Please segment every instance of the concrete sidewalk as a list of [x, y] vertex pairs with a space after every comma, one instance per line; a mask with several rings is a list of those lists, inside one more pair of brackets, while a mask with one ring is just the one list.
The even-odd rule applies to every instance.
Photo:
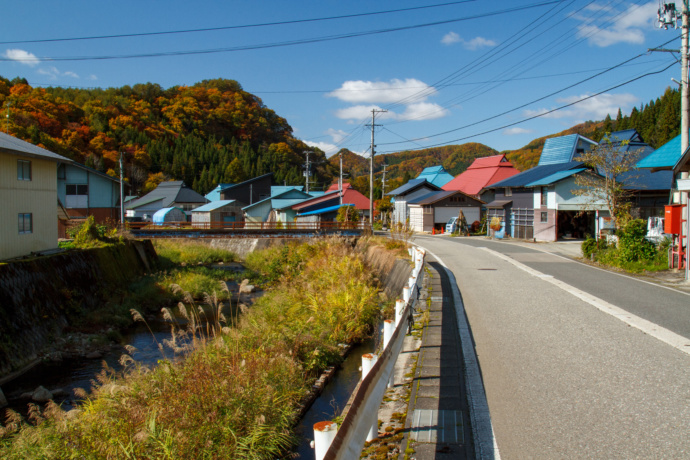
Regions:
[[420, 293], [419, 309], [426, 312], [421, 315], [426, 321], [422, 330], [422, 342], [413, 379], [400, 458], [431, 459], [459, 459], [475, 457], [470, 424], [470, 417], [466, 393], [461, 345], [451, 283], [445, 270], [435, 261], [426, 262], [426, 271], [424, 287]]

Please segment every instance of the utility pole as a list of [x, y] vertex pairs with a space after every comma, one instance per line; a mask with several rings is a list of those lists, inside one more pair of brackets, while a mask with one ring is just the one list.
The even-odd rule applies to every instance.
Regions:
[[306, 193], [309, 193], [309, 178], [310, 168], [309, 155], [309, 151], [307, 151], [306, 154], [306, 165], [305, 174], [304, 172], [306, 179]]
[[340, 193], [340, 195], [339, 204], [342, 205], [343, 197], [343, 165], [342, 152], [342, 148], [339, 154], [339, 163], [340, 167], [339, 180], [338, 186]]
[[[678, 15], [681, 20], [681, 80], [680, 84], [681, 98], [681, 157], [687, 150], [689, 145], [690, 115], [690, 103], [688, 61], [688, 30], [690, 25], [688, 0], [681, 0], [682, 5], [680, 15], [676, 10], [675, 3], [663, 3], [658, 12], [659, 27], [667, 30], [670, 25], [678, 29]], [[681, 228], [679, 245], [685, 244], [685, 282], [690, 284], [690, 267], [688, 255], [690, 251], [690, 222], [688, 209], [690, 202], [687, 191], [673, 193], [673, 202], [682, 204], [682, 218], [685, 222], [685, 229]], [[688, 179], [688, 172], [678, 172], [674, 171], [675, 179]], [[676, 50], [654, 49], [650, 51], [678, 52]]]
[[11, 101], [8, 101], [6, 104], [7, 109], [6, 116], [6, 123], [5, 130], [6, 134], [9, 134], [9, 127], [10, 111]]
[[124, 208], [124, 190], [123, 157], [123, 152], [120, 152], [119, 164], [120, 174], [120, 220], [121, 228], [123, 231], [125, 227]]
[[374, 198], [373, 194], [374, 186], [373, 174], [374, 170], [375, 141], [375, 126], [377, 126], [375, 123], [375, 117], [377, 113], [384, 113], [388, 110], [372, 109], [371, 137], [371, 144], [370, 167], [370, 198], [369, 215], [370, 227], [373, 232], [373, 204]]
[[382, 199], [385, 199], [385, 190], [386, 178], [385, 180], [387, 164], [384, 163], [383, 166], [382, 186]]

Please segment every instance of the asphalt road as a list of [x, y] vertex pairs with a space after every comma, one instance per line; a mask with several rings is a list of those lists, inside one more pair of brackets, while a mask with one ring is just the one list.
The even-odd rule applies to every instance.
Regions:
[[690, 355], [600, 310], [544, 278], [528, 272], [482, 248], [486, 247], [505, 254], [530, 267], [578, 288], [686, 337], [690, 332], [687, 311], [690, 306], [690, 297], [632, 279], [611, 274], [578, 263], [523, 247], [479, 239], [457, 239], [417, 236], [414, 241], [441, 258], [457, 279], [475, 342], [498, 448], [502, 459], [553, 458], [690, 458]]

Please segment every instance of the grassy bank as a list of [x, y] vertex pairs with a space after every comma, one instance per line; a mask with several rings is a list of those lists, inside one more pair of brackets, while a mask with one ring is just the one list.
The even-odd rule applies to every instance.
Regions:
[[[0, 457], [5, 458], [275, 458], [286, 451], [294, 441], [293, 428], [300, 401], [321, 369], [339, 359], [338, 344], [359, 341], [370, 333], [378, 315], [379, 296], [371, 274], [351, 248], [332, 240], [313, 244], [272, 249], [249, 258], [247, 264], [275, 287], [240, 317], [236, 327], [227, 327], [221, 314], [208, 335], [195, 341], [195, 348], [182, 360], [168, 359], [152, 370], [129, 364], [129, 370], [120, 376], [105, 370], [99, 377], [98, 387], [89, 395], [85, 395], [81, 409], [66, 414], [54, 405], [32, 411], [33, 425], [26, 424], [10, 413], [0, 433]], [[190, 332], [178, 329], [167, 344], [172, 355], [178, 346], [177, 340]], [[187, 303], [182, 315], [198, 311], [198, 306]]]

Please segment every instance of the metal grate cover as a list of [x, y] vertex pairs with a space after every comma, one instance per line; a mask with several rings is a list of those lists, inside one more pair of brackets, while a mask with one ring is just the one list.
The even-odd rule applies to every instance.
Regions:
[[463, 443], [463, 421], [462, 412], [449, 410], [428, 410], [414, 409], [411, 431], [411, 438], [422, 443]]

